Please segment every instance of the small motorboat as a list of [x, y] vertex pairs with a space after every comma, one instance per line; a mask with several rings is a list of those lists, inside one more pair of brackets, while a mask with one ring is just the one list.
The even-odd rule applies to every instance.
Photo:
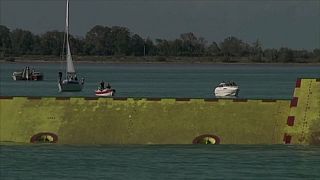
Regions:
[[214, 89], [214, 93], [216, 97], [233, 97], [238, 96], [239, 90], [239, 86], [235, 83], [234, 82], [230, 82], [226, 83], [227, 82], [223, 82], [221, 83]]
[[102, 96], [106, 97], [110, 96], [114, 96], [116, 91], [114, 90], [116, 89], [112, 89], [106, 88], [101, 90], [99, 89], [95, 91], [96, 96]]
[[43, 74], [34, 70], [35, 69], [29, 69], [31, 68], [27, 66], [26, 68], [21, 71], [13, 72], [12, 76], [13, 80], [32, 80], [36, 81], [43, 80]]
[[95, 91], [96, 96], [102, 96], [106, 97], [109, 96], [114, 96], [116, 91], [115, 89], [112, 89], [110, 84], [108, 83], [107, 82], [107, 86], [105, 89], [104, 82], [105, 81], [101, 81], [100, 83], [100, 87]]

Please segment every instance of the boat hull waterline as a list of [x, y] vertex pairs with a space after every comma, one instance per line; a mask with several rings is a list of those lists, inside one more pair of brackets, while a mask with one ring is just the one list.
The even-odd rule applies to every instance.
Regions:
[[23, 77], [21, 72], [14, 72], [12, 76], [13, 80], [17, 81], [20, 80], [28, 80], [35, 81], [39, 81], [43, 80], [43, 75], [31, 75], [28, 77]]
[[63, 81], [58, 83], [59, 92], [73, 92], [82, 91], [83, 87], [83, 83], [79, 83], [78, 81]]
[[102, 90], [96, 90], [95, 93], [96, 96], [106, 97], [110, 96], [114, 96], [115, 94], [115, 89], [104, 89]]
[[20, 72], [13, 72], [12, 76], [13, 80], [17, 81], [18, 80], [32, 80], [36, 81], [43, 80], [43, 74], [39, 72], [36, 72], [33, 68], [32, 70], [28, 67], [27, 67]]
[[219, 87], [215, 88], [214, 93], [216, 97], [220, 97], [233, 96], [238, 96], [239, 91], [239, 87], [237, 86], [230, 86], [228, 87]]

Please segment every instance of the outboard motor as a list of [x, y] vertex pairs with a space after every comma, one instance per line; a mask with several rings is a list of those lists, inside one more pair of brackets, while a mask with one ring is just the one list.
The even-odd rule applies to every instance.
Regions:
[[27, 71], [26, 73], [27, 66], [24, 70], [23, 68], [22, 78], [25, 79], [26, 79], [26, 75]]
[[30, 72], [30, 68], [28, 66], [26, 69], [26, 79], [29, 80]]

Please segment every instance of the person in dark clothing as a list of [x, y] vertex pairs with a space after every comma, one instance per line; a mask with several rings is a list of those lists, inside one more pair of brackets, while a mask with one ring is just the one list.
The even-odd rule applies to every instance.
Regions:
[[104, 88], [104, 83], [103, 79], [100, 83], [100, 89], [103, 90]]
[[107, 85], [107, 89], [111, 89], [111, 85], [108, 83]]
[[59, 82], [63, 81], [62, 80], [62, 72], [59, 72]]

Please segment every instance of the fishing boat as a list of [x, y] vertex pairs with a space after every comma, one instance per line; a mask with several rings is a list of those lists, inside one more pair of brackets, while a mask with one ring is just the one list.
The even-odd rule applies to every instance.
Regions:
[[35, 71], [34, 69], [30, 69], [30, 67], [26, 66], [28, 67], [26, 67], [21, 71], [13, 72], [12, 76], [13, 80], [17, 81], [18, 80], [32, 80], [36, 81], [43, 80], [43, 74], [40, 72]]
[[240, 90], [239, 91], [239, 86], [235, 83], [234, 82], [230, 82], [226, 83], [227, 82], [223, 82], [221, 83], [214, 89], [214, 93], [216, 97], [233, 97], [238, 96], [238, 94]]
[[59, 72], [59, 77], [58, 84], [59, 92], [70, 91], [82, 91], [84, 84], [84, 77], [83, 79], [82, 77], [80, 82], [78, 78], [75, 69], [71, 53], [69, 39], [69, 0], [67, 0], [66, 9], [66, 17], [65, 34], [63, 46], [63, 51], [66, 51], [66, 53], [63, 52], [62, 59], [65, 57], [66, 59], [66, 71], [65, 78], [63, 81], [62, 76], [62, 72]]

